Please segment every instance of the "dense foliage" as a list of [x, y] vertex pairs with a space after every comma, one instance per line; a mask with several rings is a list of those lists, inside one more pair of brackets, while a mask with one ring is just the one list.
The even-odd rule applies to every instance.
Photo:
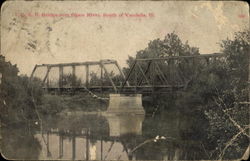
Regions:
[[[177, 65], [179, 70], [181, 69], [183, 75], [193, 75], [195, 76], [188, 85], [187, 89], [182, 94], [167, 94], [155, 95], [151, 102], [145, 105], [146, 110], [154, 115], [159, 115], [164, 118], [168, 111], [173, 107], [178, 109], [181, 113], [185, 113], [192, 120], [189, 120], [191, 125], [190, 132], [184, 131], [185, 137], [202, 141], [208, 140], [202, 143], [210, 153], [207, 159], [217, 159], [222, 158], [235, 159], [241, 157], [249, 142], [249, 135], [245, 134], [249, 129], [249, 106], [244, 102], [248, 101], [248, 92], [249, 54], [249, 31], [236, 33], [233, 40], [228, 39], [221, 42], [221, 52], [225, 54], [225, 57], [211, 60], [207, 63], [203, 63], [202, 60], [187, 64], [181, 62]], [[136, 58], [154, 58], [159, 57], [197, 55], [199, 54], [198, 48], [190, 47], [187, 43], [183, 44], [176, 34], [172, 33], [166, 36], [164, 40], [154, 40], [149, 43], [147, 48], [138, 52], [135, 57], [129, 57], [127, 61], [129, 67], [124, 69], [127, 74]], [[172, 64], [163, 62], [162, 63], [165, 67], [163, 72], [167, 75], [172, 74], [166, 69]], [[240, 132], [242, 133], [231, 143], [233, 137]], [[145, 66], [142, 65], [145, 71]], [[242, 129], [247, 130], [242, 132]]]
[[42, 103], [42, 99], [43, 91], [39, 80], [35, 80], [32, 82], [30, 82], [28, 77], [26, 76], [18, 76], [18, 70], [16, 66], [17, 65], [11, 65], [11, 63], [7, 62], [6, 62], [4, 57], [0, 55], [0, 71], [2, 74], [2, 79], [0, 87], [0, 91], [1, 117], [1, 121], [5, 124], [17, 123], [21, 123], [24, 121], [35, 119], [37, 117], [35, 114], [35, 106], [34, 102], [38, 105]]
[[[25, 76], [18, 76], [18, 70], [16, 65], [11, 65], [11, 63], [5, 61], [4, 57], [0, 55], [0, 72], [2, 76], [0, 87], [0, 106], [1, 114], [0, 112], [1, 124], [1, 137], [5, 139], [1, 139], [1, 151], [2, 155], [8, 159], [24, 159], [37, 158], [39, 151], [40, 145], [38, 141], [33, 136], [35, 130], [31, 130], [31, 127], [35, 127], [35, 121], [37, 118], [35, 106], [34, 102], [36, 102], [38, 105], [42, 103], [41, 96], [44, 95], [38, 79], [31, 83], [29, 82], [29, 78]], [[23, 139], [24, 135], [27, 138]], [[29, 152], [32, 151], [32, 153]]]

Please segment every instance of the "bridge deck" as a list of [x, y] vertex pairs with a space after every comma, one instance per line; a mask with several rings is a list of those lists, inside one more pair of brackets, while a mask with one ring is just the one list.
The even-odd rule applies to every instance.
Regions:
[[[141, 94], [148, 93], [154, 93], [152, 92], [159, 93], [167, 93], [171, 91], [174, 91], [184, 89], [184, 86], [182, 85], [178, 85], [173, 86], [169, 85], [161, 85], [157, 86], [153, 86], [155, 87], [149, 86], [128, 86], [124, 87], [122, 91], [118, 93], [130, 94], [128, 93], [137, 93]], [[92, 86], [87, 88], [85, 87], [65, 87], [61, 88], [57, 87], [43, 88], [46, 90], [50, 92], [88, 92], [86, 91], [97, 92], [110, 93], [114, 92], [113, 86]], [[121, 86], [116, 88], [118, 89], [119, 92], [122, 88]]]

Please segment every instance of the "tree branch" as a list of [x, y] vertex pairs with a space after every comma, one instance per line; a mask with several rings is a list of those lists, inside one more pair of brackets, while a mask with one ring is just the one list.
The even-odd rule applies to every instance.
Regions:
[[250, 128], [250, 126], [247, 127], [243, 129], [244, 130], [239, 132], [231, 138], [226, 144], [226, 145], [222, 151], [222, 153], [220, 153], [219, 158], [219, 160], [222, 160], [226, 150], [227, 150], [227, 148], [233, 144], [233, 143], [238, 137], [239, 136], [249, 128]]

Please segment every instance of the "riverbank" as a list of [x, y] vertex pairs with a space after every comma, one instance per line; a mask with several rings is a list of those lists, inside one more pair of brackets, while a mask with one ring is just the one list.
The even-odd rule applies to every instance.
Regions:
[[[62, 112], [75, 111], [83, 111], [87, 112], [100, 111], [104, 111], [107, 109], [108, 105], [108, 100], [102, 100], [96, 99], [91, 96], [87, 94], [81, 93], [73, 95], [57, 95], [45, 94], [42, 99], [42, 103], [39, 107], [40, 112], [45, 115], [50, 114], [48, 115], [53, 115], [58, 114]], [[107, 95], [102, 95], [102, 97], [107, 97]]]
[[[48, 94], [44, 94], [42, 98], [42, 103], [38, 106], [39, 112], [43, 114], [44, 115], [59, 115], [82, 114], [84, 115], [85, 113], [88, 114], [94, 113], [99, 115], [100, 112], [102, 112], [106, 111], [109, 105], [109, 99], [105, 99], [105, 100], [101, 99], [97, 99], [97, 98], [85, 93], [76, 93], [78, 94], [71, 95], [67, 95], [63, 94], [59, 95]], [[152, 98], [149, 96], [143, 96], [142, 99], [144, 109], [148, 110], [148, 112], [152, 115], [151, 113], [155, 112], [153, 111], [148, 109], [147, 107], [152, 104]], [[103, 95], [98, 95], [98, 97], [105, 98], [109, 98], [109, 94], [101, 94]]]

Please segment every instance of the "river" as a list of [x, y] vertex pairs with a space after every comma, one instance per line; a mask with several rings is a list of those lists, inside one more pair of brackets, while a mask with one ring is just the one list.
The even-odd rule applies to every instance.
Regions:
[[9, 147], [5, 147], [5, 150], [11, 158], [19, 159], [44, 159], [42, 160], [53, 159], [82, 160], [192, 160], [209, 159], [205, 149], [201, 140], [190, 136], [192, 122], [189, 117], [185, 116], [179, 110], [172, 110], [163, 116], [158, 115], [148, 115], [126, 114], [127, 115], [111, 114], [107, 115], [105, 112], [97, 113], [85, 113], [81, 114], [77, 113], [44, 118], [41, 125], [39, 121], [32, 123], [33, 125], [27, 128], [16, 127], [9, 129], [2, 129], [4, 134], [8, 136], [2, 140], [8, 142]]

